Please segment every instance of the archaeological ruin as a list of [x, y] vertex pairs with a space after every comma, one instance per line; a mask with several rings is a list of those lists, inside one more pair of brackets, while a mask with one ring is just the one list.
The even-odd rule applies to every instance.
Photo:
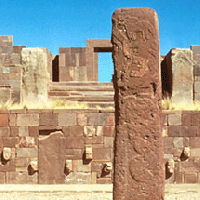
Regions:
[[[115, 182], [123, 176], [127, 178], [123, 181], [133, 186], [132, 196], [135, 191], [144, 191], [148, 194], [149, 190], [157, 192], [162, 196], [163, 192], [163, 181], [165, 175], [165, 183], [200, 183], [200, 111], [188, 110], [161, 110], [161, 98], [168, 94], [174, 104], [182, 102], [190, 106], [194, 100], [200, 100], [200, 46], [193, 46], [187, 49], [172, 48], [168, 54], [159, 56], [158, 23], [155, 13], [149, 9], [130, 13], [117, 11], [113, 16], [113, 23], [118, 24], [113, 29], [112, 44], [110, 39], [88, 39], [86, 47], [59, 47], [59, 55], [52, 55], [47, 48], [29, 48], [25, 46], [13, 46], [13, 36], [0, 36], [0, 89], [1, 105], [5, 105], [10, 102], [26, 105], [21, 108], [0, 109], [0, 149], [1, 153], [0, 166], [0, 184], [114, 184], [117, 189], [114, 193], [115, 199], [120, 198], [119, 190], [125, 193], [127, 189]], [[116, 69], [111, 83], [98, 83], [98, 52], [113, 52], [113, 59]], [[45, 108], [29, 108], [28, 104], [46, 105], [49, 100], [65, 100], [70, 105], [74, 103], [85, 103], [85, 107], [74, 109], [67, 108], [63, 109]], [[153, 179], [157, 185], [151, 185]], [[150, 188], [144, 188], [148, 184]], [[117, 174], [113, 175], [114, 169]], [[116, 156], [114, 163], [114, 152]], [[134, 183], [139, 182], [139, 186]]]

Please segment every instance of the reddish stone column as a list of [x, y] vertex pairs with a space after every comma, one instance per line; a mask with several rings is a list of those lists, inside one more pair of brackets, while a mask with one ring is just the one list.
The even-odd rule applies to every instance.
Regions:
[[113, 57], [115, 73], [114, 76], [115, 98], [116, 114], [116, 127], [114, 171], [114, 179], [113, 200], [160, 200], [164, 199], [164, 173], [163, 154], [161, 128], [161, 85], [159, 61], [159, 41], [158, 18], [154, 10], [147, 8], [129, 8], [127, 9], [119, 9], [114, 12], [112, 19], [113, 24], [112, 31]]

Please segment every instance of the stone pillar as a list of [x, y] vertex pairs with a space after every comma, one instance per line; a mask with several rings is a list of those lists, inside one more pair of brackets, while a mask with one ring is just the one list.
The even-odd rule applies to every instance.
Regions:
[[147, 8], [129, 8], [125, 9], [119, 9], [115, 11], [112, 17], [113, 26], [112, 31], [113, 56], [114, 66], [115, 107], [116, 123], [115, 151], [114, 168], [114, 179], [113, 200], [135, 200], [150, 199], [159, 200], [164, 199], [164, 172], [163, 153], [161, 129], [161, 83], [159, 61], [159, 41], [158, 18], [154, 10]]
[[194, 97], [193, 99], [197, 101], [200, 101], [200, 46], [191, 46], [191, 49], [193, 53], [193, 65], [194, 73], [193, 71], [194, 77], [194, 89], [193, 93]]
[[192, 105], [193, 103], [193, 55], [192, 50], [188, 49], [182, 49], [174, 48], [168, 53], [161, 65], [162, 65], [162, 69], [163, 73], [162, 75], [165, 79], [166, 76], [166, 85], [164, 85], [164, 86], [169, 93], [171, 97], [172, 103], [175, 105], [182, 103], [186, 105]]
[[30, 104], [30, 105], [35, 103], [39, 105], [44, 104], [47, 102], [48, 98], [48, 90], [50, 79], [51, 70], [52, 66], [52, 61], [51, 54], [47, 49], [43, 48], [23, 48], [22, 51], [22, 70], [23, 68], [22, 77], [22, 99], [23, 103]]

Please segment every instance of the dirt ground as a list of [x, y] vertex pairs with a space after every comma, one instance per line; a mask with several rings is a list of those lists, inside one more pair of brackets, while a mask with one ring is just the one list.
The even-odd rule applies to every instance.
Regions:
[[[112, 185], [52, 185], [13, 185], [0, 185], [0, 200], [14, 200], [18, 199], [23, 200], [112, 200]], [[200, 200], [200, 184], [168, 184], [165, 188], [165, 200]]]

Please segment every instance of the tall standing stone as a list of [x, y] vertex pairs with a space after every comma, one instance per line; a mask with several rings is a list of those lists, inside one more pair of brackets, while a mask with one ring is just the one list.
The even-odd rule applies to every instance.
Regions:
[[193, 55], [192, 50], [188, 49], [184, 49], [174, 48], [170, 50], [170, 51], [164, 59], [161, 65], [162, 65], [162, 75], [166, 82], [164, 86], [167, 91], [168, 91], [170, 96], [171, 96], [172, 103], [175, 105], [182, 103], [183, 103], [188, 106], [193, 104], [193, 83], [194, 85], [193, 76]]
[[48, 97], [48, 90], [52, 65], [52, 56], [48, 49], [44, 48], [23, 48], [21, 53], [22, 55], [22, 70], [23, 68], [22, 77], [22, 102], [30, 105], [33, 104], [37, 104], [39, 105], [47, 103]]
[[116, 116], [115, 158], [113, 199], [116, 200], [151, 200], [149, 199], [158, 200], [164, 199], [164, 173], [163, 154], [161, 128], [161, 86], [159, 62], [159, 41], [158, 18], [154, 10], [147, 8], [130, 8], [126, 9], [119, 9], [114, 12], [112, 19], [113, 24], [112, 31], [113, 57], [115, 75], [114, 76]]
[[65, 172], [64, 174], [65, 164], [66, 144], [65, 138], [62, 132], [60, 131], [56, 131], [47, 136], [41, 136], [39, 139], [39, 153], [38, 160], [39, 180], [39, 184], [64, 184], [65, 180]]

